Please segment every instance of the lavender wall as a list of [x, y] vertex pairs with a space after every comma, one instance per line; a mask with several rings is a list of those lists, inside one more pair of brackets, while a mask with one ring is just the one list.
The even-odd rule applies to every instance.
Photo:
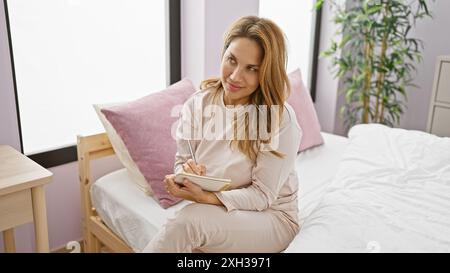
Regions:
[[205, 78], [219, 76], [221, 59], [221, 54], [223, 46], [223, 36], [233, 22], [242, 16], [253, 15], [258, 15], [259, 7], [259, 0], [248, 0], [244, 1], [240, 0], [229, 0], [225, 1], [221, 0], [206, 0], [205, 19], [205, 40], [207, 44], [205, 54], [206, 58], [205, 67]]
[[428, 1], [430, 9], [433, 15], [432, 19], [427, 18], [418, 22], [417, 27], [412, 31], [412, 35], [424, 41], [423, 62], [417, 66], [417, 71], [414, 82], [419, 88], [412, 87], [407, 89], [408, 95], [407, 110], [403, 116], [400, 125], [402, 128], [426, 131], [427, 125], [428, 114], [435, 71], [436, 57], [442, 55], [450, 55], [450, 37], [449, 33], [450, 19], [450, 1]]
[[182, 77], [187, 77], [193, 81], [194, 86], [198, 87], [205, 74], [205, 16], [204, 17], [205, 9], [205, 0], [198, 0], [194, 1], [190, 0], [181, 0], [181, 55]]
[[[48, 169], [53, 173], [53, 182], [47, 186], [46, 190], [47, 212], [49, 232], [49, 241], [51, 249], [56, 249], [63, 246], [70, 240], [79, 240], [82, 238], [81, 221], [81, 208], [80, 189], [78, 177], [78, 167], [76, 162], [71, 163]], [[94, 180], [114, 170], [121, 168], [121, 164], [115, 156], [111, 156], [94, 161], [92, 165], [92, 174]]]
[[[5, 11], [2, 3], [0, 6], [0, 144], [9, 145], [18, 150], [20, 150], [20, 142], [15, 103], [13, 82], [9, 49], [6, 24]], [[31, 251], [30, 241], [34, 239], [30, 223], [19, 227], [15, 230], [16, 244], [18, 250], [27, 251]], [[0, 244], [3, 245], [3, 235], [0, 235]], [[0, 246], [0, 252], [3, 250]]]
[[0, 143], [9, 145], [16, 149], [20, 150], [20, 142], [17, 119], [16, 112], [16, 106], [14, 96], [13, 82], [8, 41], [7, 37], [7, 33], [5, 13], [3, 3], [0, 6], [0, 130]]
[[182, 0], [181, 23], [182, 21], [182, 76], [190, 78], [194, 83], [198, 87], [201, 81], [209, 77], [219, 76], [223, 38], [224, 33], [232, 22], [242, 16], [249, 15], [258, 15], [259, 0], [248, 0], [244, 1], [240, 0], [198, 0], [194, 1], [190, 0]]

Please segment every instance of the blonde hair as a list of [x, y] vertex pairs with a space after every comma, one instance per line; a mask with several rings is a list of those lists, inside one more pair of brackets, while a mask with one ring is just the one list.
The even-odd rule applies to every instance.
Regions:
[[[256, 42], [262, 50], [262, 62], [259, 69], [259, 86], [257, 90], [250, 95], [250, 103], [257, 106], [262, 105], [266, 105], [268, 110], [273, 105], [279, 105], [279, 120], [281, 124], [283, 115], [284, 104], [290, 92], [290, 88], [288, 78], [286, 71], [287, 57], [284, 35], [281, 29], [271, 20], [254, 16], [245, 16], [234, 22], [226, 33], [224, 39], [224, 46], [222, 52], [222, 57], [233, 40], [237, 38], [247, 38]], [[248, 140], [248, 129], [245, 140], [233, 140], [230, 145], [237, 145], [238, 149], [248, 157], [251, 161], [255, 162], [261, 143], [269, 143], [271, 140]], [[220, 78], [212, 78], [203, 81], [201, 84], [201, 89], [210, 89], [217, 94], [224, 91]], [[267, 131], [271, 133], [271, 119], [277, 117], [272, 117], [269, 110], [268, 116]], [[277, 157], [284, 158], [283, 154], [274, 150], [269, 151]], [[247, 117], [245, 120], [245, 128], [249, 128]]]

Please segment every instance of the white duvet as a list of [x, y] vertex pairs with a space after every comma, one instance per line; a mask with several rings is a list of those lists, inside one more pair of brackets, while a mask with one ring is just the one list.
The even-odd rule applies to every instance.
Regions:
[[356, 125], [349, 133], [349, 143], [342, 157], [337, 173], [319, 203], [304, 221], [301, 231], [285, 252], [450, 252], [450, 138], [440, 138], [423, 132], [389, 128], [381, 125]]

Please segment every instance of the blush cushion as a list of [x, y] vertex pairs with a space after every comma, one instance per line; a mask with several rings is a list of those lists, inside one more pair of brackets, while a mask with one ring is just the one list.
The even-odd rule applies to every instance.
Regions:
[[195, 92], [195, 88], [189, 79], [183, 79], [164, 90], [151, 94], [131, 102], [115, 106], [102, 108], [101, 111], [116, 131], [123, 141], [131, 157], [145, 178], [151, 189], [155, 198], [163, 208], [168, 208], [182, 200], [175, 197], [168, 193], [165, 188], [164, 181], [165, 175], [173, 173], [176, 149], [176, 141], [173, 136], [171, 128], [175, 128], [178, 119], [177, 115], [172, 114], [174, 109], [182, 106], [189, 96]]
[[296, 114], [297, 120], [299, 125], [302, 130], [302, 137], [298, 151], [301, 152], [313, 147], [318, 146], [324, 143], [321, 133], [321, 128], [313, 102], [309, 91], [303, 83], [302, 77], [300, 69], [298, 69], [288, 74], [291, 87], [291, 92], [287, 101], [293, 108]]

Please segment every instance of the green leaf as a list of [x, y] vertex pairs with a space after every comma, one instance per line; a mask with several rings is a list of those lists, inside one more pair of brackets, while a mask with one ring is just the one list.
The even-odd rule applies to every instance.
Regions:
[[322, 8], [324, 1], [325, 0], [317, 0], [314, 6], [314, 9], [317, 10], [321, 8]]
[[367, 12], [367, 13], [371, 15], [371, 14], [378, 13], [382, 8], [382, 6], [381, 5], [377, 5], [375, 6], [374, 6], [368, 9]]

